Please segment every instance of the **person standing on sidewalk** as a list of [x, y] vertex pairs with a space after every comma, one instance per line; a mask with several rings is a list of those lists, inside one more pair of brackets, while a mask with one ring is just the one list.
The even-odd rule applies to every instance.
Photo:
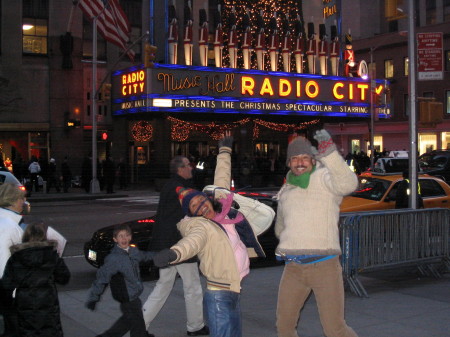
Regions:
[[[26, 191], [20, 190], [18, 186], [10, 183], [0, 184], [0, 275], [2, 279], [6, 264], [11, 255], [10, 246], [21, 243], [22, 239], [23, 231], [19, 224], [22, 220], [22, 212], [24, 207], [24, 203], [26, 199]], [[4, 336], [15, 336], [17, 328], [17, 319], [13, 303], [12, 294], [12, 290], [8, 290], [2, 287], [0, 278], [0, 313], [3, 317], [4, 325]]]
[[41, 167], [38, 162], [37, 158], [34, 155], [31, 160], [31, 162], [28, 168], [28, 170], [30, 174], [30, 186], [29, 190], [31, 191], [34, 184], [35, 189], [35, 193], [39, 191], [39, 185], [38, 176], [41, 171]]
[[[146, 326], [148, 328], [165, 303], [173, 287], [177, 274], [181, 276], [183, 283], [183, 287], [186, 307], [187, 321], [187, 336], [201, 336], [209, 334], [209, 328], [205, 326], [203, 312], [203, 294], [196, 257], [179, 264], [170, 266], [159, 271], [159, 278], [155, 287], [143, 306], [143, 313]], [[187, 188], [193, 188], [192, 173], [193, 169], [188, 158], [183, 156], [175, 156], [170, 163], [170, 171], [172, 175], [171, 179], [164, 185], [160, 193], [160, 199], [157, 211], [155, 223], [153, 229], [152, 238], [149, 248], [153, 251], [160, 251], [164, 249], [169, 248], [181, 239], [181, 235], [177, 228], [177, 224], [185, 215], [180, 204], [176, 190], [179, 186]]]
[[286, 182], [277, 194], [278, 203], [275, 233], [280, 241], [276, 251], [277, 258], [286, 261], [279, 288], [276, 318], [278, 337], [298, 337], [297, 326], [301, 310], [311, 291], [314, 292], [324, 333], [328, 337], [354, 337], [358, 335], [346, 323], [344, 317], [344, 293], [342, 269], [339, 259], [341, 252], [338, 227], [340, 203], [343, 197], [356, 189], [358, 182], [356, 175], [351, 171], [338, 151], [328, 132], [324, 130], [318, 130], [314, 137], [318, 142], [318, 148], [312, 147], [310, 142], [302, 137], [298, 137], [289, 144], [287, 152], [287, 165], [290, 169], [286, 177]]
[[60, 193], [59, 176], [57, 172], [56, 160], [53, 158], [51, 158], [48, 166], [47, 187], [47, 191], [45, 192], [49, 193], [51, 188], [54, 186], [57, 192]]
[[[157, 253], [154, 258], [155, 265], [162, 268], [182, 261], [198, 254], [200, 262], [200, 269], [207, 279], [207, 289], [205, 293], [204, 304], [208, 314], [208, 322], [211, 337], [242, 337], [242, 325], [240, 303], [242, 279], [250, 272], [250, 254], [254, 257], [266, 257], [257, 239], [257, 235], [263, 231], [262, 227], [268, 228], [272, 221], [275, 214], [268, 218], [267, 226], [263, 226], [265, 222], [259, 222], [253, 226], [243, 212], [245, 200], [240, 201], [239, 211], [232, 207], [235, 196], [233, 192], [229, 192], [231, 185], [231, 152], [233, 140], [232, 136], [226, 136], [219, 141], [219, 151], [214, 178], [214, 186], [207, 186], [204, 191], [210, 191], [212, 187], [213, 197], [209, 198], [207, 194], [190, 188], [178, 187], [177, 190], [182, 208], [186, 216], [177, 224], [183, 238], [174, 245]], [[258, 213], [258, 204], [251, 200], [251, 213]]]
[[70, 167], [68, 164], [68, 160], [67, 157], [65, 157], [63, 162], [61, 165], [61, 173], [63, 184], [63, 189], [64, 193], [68, 193], [70, 186], [71, 188], [72, 175]]

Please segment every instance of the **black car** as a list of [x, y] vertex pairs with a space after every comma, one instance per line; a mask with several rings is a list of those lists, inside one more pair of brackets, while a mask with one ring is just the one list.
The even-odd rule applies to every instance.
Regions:
[[[106, 256], [110, 251], [114, 245], [113, 237], [112, 233], [115, 225], [111, 225], [95, 231], [90, 241], [86, 242], [84, 246], [84, 255], [87, 261], [93, 266], [97, 268], [103, 264]], [[152, 236], [152, 231], [155, 220], [155, 216], [134, 220], [125, 223], [130, 226], [132, 232], [132, 244], [140, 249], [145, 251], [149, 250], [149, 246]], [[252, 266], [263, 262], [266, 262], [262, 260], [274, 260], [275, 249], [278, 243], [274, 233], [274, 222], [271, 227], [264, 233], [257, 237], [266, 254], [266, 259], [256, 258], [251, 260]], [[241, 195], [255, 199], [271, 207], [276, 211], [277, 201], [272, 198], [273, 193], [249, 192], [237, 192]], [[153, 268], [152, 262], [148, 265], [144, 265], [143, 268]]]
[[419, 158], [419, 166], [423, 173], [431, 175], [436, 176], [444, 180], [448, 183], [450, 183], [450, 150], [435, 150], [428, 153], [422, 154]]

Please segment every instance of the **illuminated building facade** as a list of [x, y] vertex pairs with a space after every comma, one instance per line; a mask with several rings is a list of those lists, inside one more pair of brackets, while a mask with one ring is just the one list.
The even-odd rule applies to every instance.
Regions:
[[[133, 182], [168, 176], [167, 163], [175, 153], [207, 158], [214, 152], [218, 136], [226, 129], [234, 129], [237, 157], [284, 156], [288, 139], [294, 130], [302, 132], [324, 125], [331, 130], [344, 153], [368, 149], [370, 109], [370, 83], [357, 77], [358, 67], [350, 71], [354, 77], [343, 78], [345, 35], [351, 30], [353, 55], [357, 62], [366, 60], [369, 70], [376, 69], [376, 90], [385, 90], [388, 79], [391, 99], [390, 106], [374, 98], [378, 119], [375, 123], [375, 147], [390, 150], [407, 148], [407, 76], [404, 72], [407, 55], [406, 38], [396, 33], [405, 30], [405, 18], [386, 18], [384, 8], [389, 1], [303, 1], [297, 0], [259, 1], [258, 6], [248, 7], [253, 1], [234, 1], [235, 26], [231, 20], [233, 9], [230, 1], [209, 0], [207, 12], [200, 16], [205, 1], [191, 1], [191, 25], [184, 17], [186, 1], [121, 0], [121, 4], [131, 24], [135, 62], [123, 58], [117, 62], [122, 51], [98, 37], [97, 89], [92, 88], [92, 25], [70, 1], [46, 0], [2, 0], [0, 8], [0, 142], [3, 159], [21, 157], [27, 162], [32, 155], [56, 158], [59, 164], [67, 156], [75, 176], [81, 174], [81, 162], [92, 150], [92, 121], [95, 116], [98, 129], [97, 140], [99, 161], [111, 154], [116, 161], [124, 157], [129, 165]], [[443, 103], [444, 117], [442, 123], [419, 126], [419, 146], [441, 148], [450, 142], [448, 117], [450, 113], [449, 62], [449, 5], [447, 0], [421, 1], [417, 2], [418, 32], [443, 32], [444, 67], [442, 80], [418, 82], [418, 95]], [[154, 68], [143, 68], [146, 41], [157, 46]], [[92, 97], [97, 92], [96, 111], [92, 111]], [[236, 68], [230, 68], [230, 48], [235, 56], [232, 61]], [[328, 66], [327, 74], [322, 76], [324, 61]], [[280, 48], [273, 49], [277, 36]], [[186, 56], [193, 67], [186, 67]], [[139, 40], [148, 29], [150, 35]], [[374, 62], [369, 64], [371, 48]], [[339, 74], [334, 71], [337, 59]], [[205, 32], [209, 40], [205, 46]], [[315, 44], [317, 53], [312, 55]]]

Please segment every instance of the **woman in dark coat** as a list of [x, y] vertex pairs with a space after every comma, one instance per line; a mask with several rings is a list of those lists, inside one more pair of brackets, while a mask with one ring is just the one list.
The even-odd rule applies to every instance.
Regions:
[[23, 337], [44, 336], [63, 337], [60, 315], [59, 301], [55, 283], [66, 284], [70, 278], [70, 273], [64, 261], [58, 256], [55, 243], [46, 240], [47, 227], [41, 222], [28, 224], [23, 236], [23, 243], [11, 247], [12, 254], [7, 263], [2, 280], [3, 286], [7, 289], [15, 289], [14, 305], [18, 316], [18, 336]]

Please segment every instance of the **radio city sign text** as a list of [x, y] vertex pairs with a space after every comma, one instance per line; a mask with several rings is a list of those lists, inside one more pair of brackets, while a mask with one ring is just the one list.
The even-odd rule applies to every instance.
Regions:
[[[320, 112], [369, 113], [370, 95], [370, 83], [359, 78], [328, 77], [324, 76], [301, 74], [274, 73], [239, 71], [214, 71], [214, 67], [207, 70], [201, 70], [161, 67], [152, 69], [140, 69], [128, 72], [123, 72], [114, 78], [113, 96], [123, 102], [117, 108], [124, 110], [141, 107], [145, 97], [156, 96], [172, 100], [174, 108], [180, 108], [193, 109], [197, 108], [216, 109], [259, 110], [275, 111], [285, 110], [289, 111]], [[140, 100], [138, 106], [132, 101]]]

